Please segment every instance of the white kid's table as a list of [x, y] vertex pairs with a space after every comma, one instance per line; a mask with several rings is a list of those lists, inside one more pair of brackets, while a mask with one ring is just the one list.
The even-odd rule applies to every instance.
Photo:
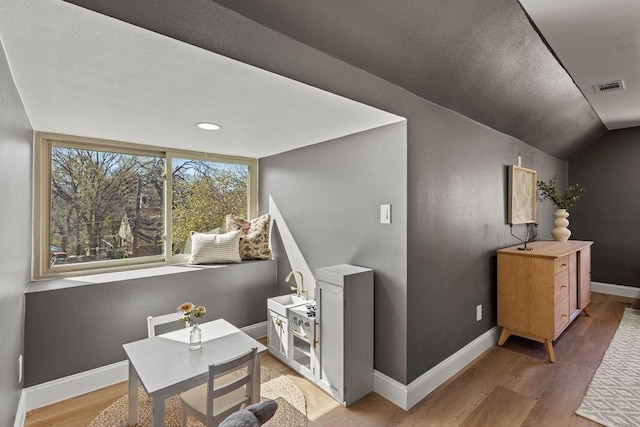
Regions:
[[[129, 361], [129, 425], [135, 425], [138, 420], [137, 406], [138, 396], [137, 387], [141, 384], [152, 400], [152, 427], [164, 427], [164, 403], [165, 399], [201, 384], [207, 382], [209, 365], [219, 363], [233, 358], [255, 347], [258, 353], [266, 352], [266, 347], [223, 319], [219, 319], [199, 325], [202, 332], [202, 348], [197, 351], [189, 351], [189, 336], [190, 328], [182, 328], [175, 331], [123, 345]], [[254, 387], [254, 403], [260, 402], [260, 357], [254, 367], [252, 387]]]

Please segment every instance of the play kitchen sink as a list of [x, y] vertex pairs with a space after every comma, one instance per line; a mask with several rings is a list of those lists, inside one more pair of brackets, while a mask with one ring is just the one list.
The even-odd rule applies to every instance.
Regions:
[[287, 310], [294, 307], [306, 304], [308, 301], [303, 297], [299, 295], [295, 294], [287, 294], [267, 299], [267, 307], [269, 311], [272, 311], [284, 317], [288, 316], [287, 315]]

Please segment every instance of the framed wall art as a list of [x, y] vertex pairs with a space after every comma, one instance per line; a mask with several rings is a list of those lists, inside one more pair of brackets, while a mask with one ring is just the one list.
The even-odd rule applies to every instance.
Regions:
[[536, 205], [537, 183], [537, 171], [513, 165], [509, 167], [509, 189], [508, 224], [527, 224], [536, 222]]

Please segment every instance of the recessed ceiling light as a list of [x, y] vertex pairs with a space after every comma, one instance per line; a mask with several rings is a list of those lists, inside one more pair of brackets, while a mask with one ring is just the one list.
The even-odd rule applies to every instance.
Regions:
[[218, 130], [222, 127], [221, 126], [213, 123], [205, 122], [198, 122], [200, 123], [196, 123], [196, 126], [202, 129], [207, 130]]

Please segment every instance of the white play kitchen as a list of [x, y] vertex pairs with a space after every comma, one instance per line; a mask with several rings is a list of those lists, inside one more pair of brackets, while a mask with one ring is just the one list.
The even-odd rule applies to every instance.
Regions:
[[315, 287], [311, 293], [313, 298], [309, 299], [309, 291], [305, 288], [303, 275], [295, 269], [287, 277], [287, 281], [298, 272], [300, 279], [297, 286], [291, 288], [294, 293], [267, 299], [268, 321], [267, 337], [269, 352], [315, 384], [343, 405], [349, 405], [373, 390], [373, 269], [344, 264], [316, 269], [315, 274]]

